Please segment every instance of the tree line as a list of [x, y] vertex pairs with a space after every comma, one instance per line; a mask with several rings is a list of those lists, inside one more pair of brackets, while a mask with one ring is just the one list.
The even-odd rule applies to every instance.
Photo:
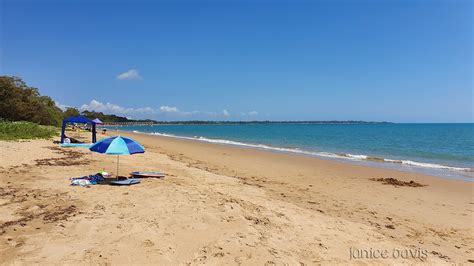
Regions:
[[7, 76], [0, 76], [0, 117], [2, 120], [13, 121], [27, 121], [37, 123], [43, 125], [59, 125], [63, 118], [63, 113], [61, 109], [57, 107], [55, 101], [49, 97], [40, 95], [38, 88], [30, 87], [20, 78]]
[[77, 108], [70, 107], [63, 111], [57, 106], [55, 101], [51, 97], [41, 95], [37, 88], [28, 86], [21, 78], [13, 76], [0, 76], [0, 121], [28, 121], [43, 125], [59, 126], [64, 118], [81, 115], [91, 119], [98, 118], [104, 122], [119, 122], [142, 121], [140, 120], [130, 120], [125, 117], [114, 115], [108, 115], [101, 112], [85, 111], [80, 112]]
[[[91, 119], [99, 118], [102, 122], [151, 122], [157, 124], [352, 124], [381, 123], [379, 122], [353, 121], [171, 121], [139, 120], [133, 120], [123, 117], [115, 115], [105, 114], [101, 112], [89, 111], [80, 111], [76, 108], [70, 107], [63, 111], [58, 107], [53, 99], [47, 96], [41, 96], [37, 88], [29, 87], [20, 77], [6, 76], [0, 76], [0, 121], [28, 121], [43, 125], [48, 125], [59, 126], [64, 118], [81, 115]], [[389, 122], [380, 122], [384, 124]]]

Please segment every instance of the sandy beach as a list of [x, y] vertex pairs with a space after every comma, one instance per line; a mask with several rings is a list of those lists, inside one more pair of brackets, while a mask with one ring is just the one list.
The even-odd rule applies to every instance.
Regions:
[[[69, 187], [69, 178], [92, 174], [104, 170], [115, 174], [116, 157], [92, 153], [82, 148], [61, 148], [51, 140], [37, 140], [17, 142], [0, 142], [0, 256], [2, 265], [17, 264], [232, 264], [253, 265], [339, 263], [369, 264], [376, 263], [456, 263], [469, 264], [474, 262], [473, 183], [391, 170], [373, 168], [314, 158], [178, 139], [121, 132], [120, 134], [132, 137], [145, 146], [147, 153], [120, 157], [120, 171], [123, 176], [132, 171], [162, 171], [167, 174], [164, 179], [149, 178], [134, 186], [120, 187], [101, 185], [86, 187]], [[400, 181], [412, 182], [423, 186], [399, 186], [372, 180], [379, 178], [395, 178]]]

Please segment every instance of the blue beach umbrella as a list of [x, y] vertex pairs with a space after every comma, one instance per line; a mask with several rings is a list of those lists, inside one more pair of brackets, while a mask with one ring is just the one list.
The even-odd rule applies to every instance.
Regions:
[[117, 177], [118, 179], [119, 167], [119, 155], [129, 155], [139, 153], [143, 153], [146, 151], [142, 145], [130, 138], [118, 136], [114, 136], [100, 140], [89, 148], [91, 151], [109, 155], [117, 155]]

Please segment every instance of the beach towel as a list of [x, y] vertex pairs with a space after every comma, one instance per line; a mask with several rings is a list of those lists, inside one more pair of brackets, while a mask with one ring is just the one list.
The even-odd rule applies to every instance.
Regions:
[[89, 143], [64, 143], [59, 145], [62, 147], [76, 147], [89, 148], [93, 145]]
[[100, 174], [94, 174], [96, 175], [92, 175], [80, 177], [76, 177], [70, 178], [71, 182], [71, 185], [87, 186], [88, 185], [95, 185], [100, 182], [103, 181], [104, 181], [104, 177]]

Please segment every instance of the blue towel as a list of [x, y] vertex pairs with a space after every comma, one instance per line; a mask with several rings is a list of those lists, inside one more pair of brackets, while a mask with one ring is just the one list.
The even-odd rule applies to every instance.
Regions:
[[84, 179], [90, 181], [90, 183], [94, 185], [98, 183], [99, 182], [104, 180], [104, 178], [103, 176], [99, 174], [94, 174], [96, 175], [92, 175], [80, 177], [74, 177], [70, 179], [73, 180]]

